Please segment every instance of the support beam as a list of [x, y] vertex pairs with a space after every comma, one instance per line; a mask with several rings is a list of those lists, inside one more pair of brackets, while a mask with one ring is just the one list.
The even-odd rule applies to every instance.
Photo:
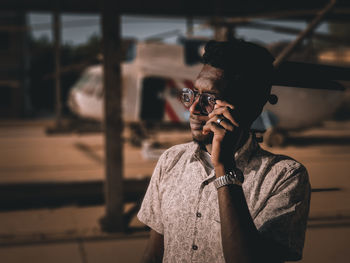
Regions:
[[273, 63], [275, 69], [276, 69], [281, 65], [283, 61], [287, 60], [288, 58], [301, 42], [311, 34], [313, 33], [316, 28], [322, 21], [329, 12], [331, 12], [335, 5], [337, 1], [335, 0], [330, 0], [329, 2], [317, 15], [309, 24], [308, 27], [303, 30], [294, 41], [289, 44], [278, 56]]
[[105, 140], [105, 169], [106, 177], [105, 184], [106, 214], [101, 220], [101, 226], [104, 231], [111, 232], [123, 231], [125, 229], [123, 219], [123, 151], [122, 136], [123, 124], [122, 117], [121, 66], [121, 48], [120, 25], [120, 15], [118, 11], [110, 1], [104, 0], [102, 11], [102, 21], [104, 69], [104, 85], [105, 93], [104, 98], [105, 106], [104, 110]]
[[61, 38], [61, 30], [60, 11], [58, 5], [57, 6], [53, 14], [53, 30], [54, 48], [55, 70], [55, 104], [56, 122], [56, 126], [57, 128], [61, 127], [62, 115], [61, 91], [61, 87], [60, 72], [61, 71], [60, 64], [60, 60]]

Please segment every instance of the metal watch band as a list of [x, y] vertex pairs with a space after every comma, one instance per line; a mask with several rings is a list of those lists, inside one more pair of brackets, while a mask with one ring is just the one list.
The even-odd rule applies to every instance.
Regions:
[[220, 177], [214, 180], [214, 182], [213, 182], [216, 188], [219, 189], [219, 188], [227, 185], [234, 184], [241, 186], [243, 182], [243, 174], [237, 174], [242, 172], [238, 171], [240, 172], [235, 172], [231, 171], [229, 172], [223, 176]]

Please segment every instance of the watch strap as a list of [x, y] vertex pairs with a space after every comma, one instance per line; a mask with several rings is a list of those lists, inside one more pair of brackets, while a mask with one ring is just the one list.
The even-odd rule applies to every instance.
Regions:
[[222, 176], [221, 176], [215, 179], [214, 182], [215, 187], [218, 189], [224, 186], [228, 185], [233, 184], [241, 186], [243, 182], [243, 175], [241, 171], [231, 171]]

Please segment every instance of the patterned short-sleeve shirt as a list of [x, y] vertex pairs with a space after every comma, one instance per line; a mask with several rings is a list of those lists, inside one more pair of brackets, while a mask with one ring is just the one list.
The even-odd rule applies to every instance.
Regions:
[[[213, 183], [215, 179], [215, 172], [206, 153], [194, 142], [173, 146], [163, 153], [159, 159], [155, 169], [138, 215], [139, 220], [164, 236], [164, 251], [163, 262], [225, 262], [222, 249], [221, 230], [217, 191]], [[256, 227], [263, 236], [284, 246], [288, 252], [285, 256], [285, 260], [297, 260], [301, 258], [304, 242], [310, 197], [310, 186], [307, 171], [300, 163], [286, 156], [272, 154], [260, 148], [252, 135], [247, 142], [235, 155], [236, 165], [244, 174], [243, 189], [247, 204]]]

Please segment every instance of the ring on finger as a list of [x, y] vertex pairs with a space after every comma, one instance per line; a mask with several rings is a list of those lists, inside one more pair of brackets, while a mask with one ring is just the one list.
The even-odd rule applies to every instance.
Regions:
[[221, 117], [218, 117], [217, 122], [216, 120], [217, 124], [220, 124], [223, 120], [225, 118]]

